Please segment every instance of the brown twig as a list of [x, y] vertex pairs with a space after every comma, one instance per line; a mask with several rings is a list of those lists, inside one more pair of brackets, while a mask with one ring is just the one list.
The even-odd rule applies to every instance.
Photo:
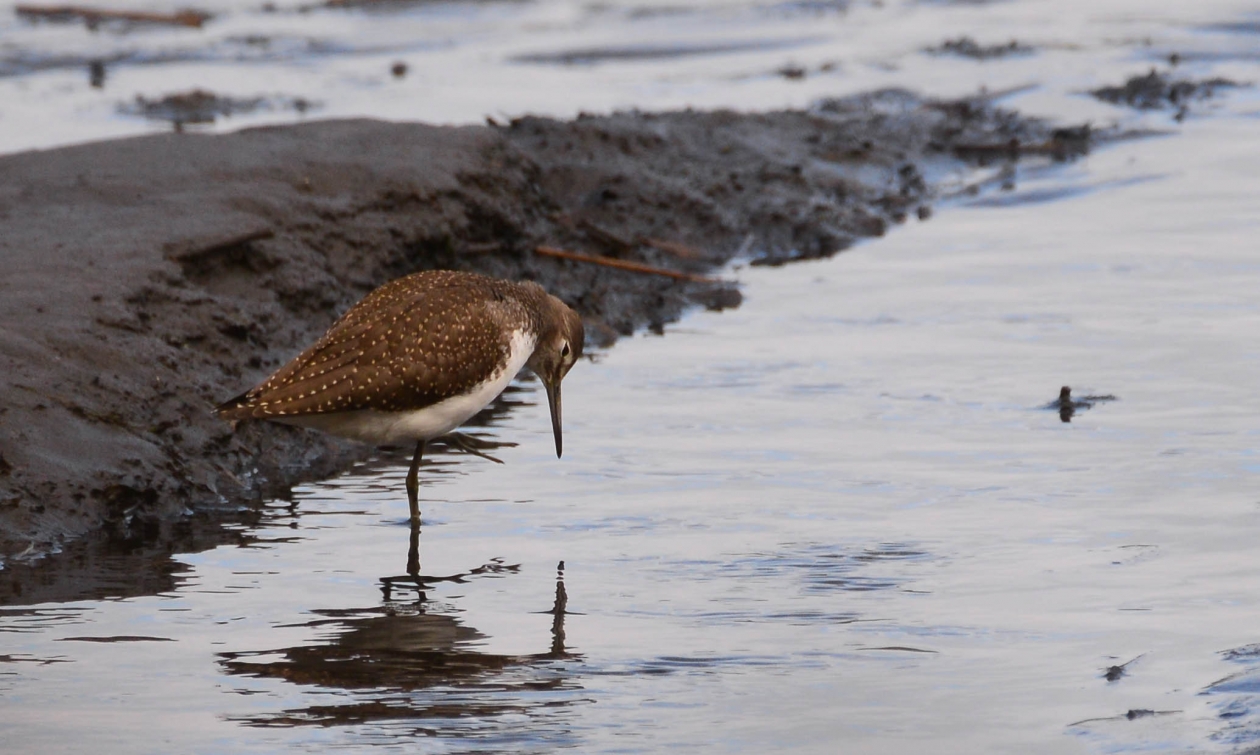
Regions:
[[536, 246], [535, 253], [543, 255], [558, 258], [590, 263], [632, 272], [658, 275], [680, 280], [707, 283], [717, 283], [715, 279], [691, 273], [669, 270], [640, 263], [603, 256], [582, 254], [546, 246]]
[[45, 18], [81, 18], [89, 24], [113, 20], [137, 23], [157, 23], [199, 28], [212, 16], [207, 13], [191, 10], [182, 10], [171, 14], [137, 11], [120, 11], [69, 5], [53, 6], [17, 5], [14, 10], [18, 15]]
[[641, 238], [643, 244], [647, 245], [685, 259], [702, 259], [706, 257], [706, 254], [700, 250], [682, 243], [648, 237]]

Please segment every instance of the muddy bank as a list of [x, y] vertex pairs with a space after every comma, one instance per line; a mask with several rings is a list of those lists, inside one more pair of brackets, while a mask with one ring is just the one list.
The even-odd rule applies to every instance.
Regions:
[[909, 217], [924, 217], [941, 188], [934, 177], [955, 176], [964, 163], [1066, 158], [1084, 151], [1097, 136], [1086, 129], [1057, 130], [979, 101], [931, 102], [897, 91], [822, 103], [812, 110], [749, 115], [726, 112], [629, 113], [564, 122], [531, 118], [483, 127], [446, 128], [362, 120], [320, 122], [222, 135], [168, 134], [0, 157], [0, 248], [7, 270], [0, 283], [0, 546], [9, 557], [104, 528], [122, 538], [164, 538], [162, 523], [197, 512], [230, 511], [308, 478], [327, 475], [376, 451], [298, 429], [258, 424], [232, 429], [212, 416], [211, 406], [261, 379], [324, 330], [340, 312], [379, 283], [417, 269], [458, 268], [538, 281], [582, 312], [597, 343], [643, 327], [658, 328], [692, 306], [727, 307], [739, 303], [739, 292], [727, 284], [680, 280], [537, 255], [539, 245], [629, 260], [677, 272], [704, 273], [738, 256], [768, 264], [830, 255]]

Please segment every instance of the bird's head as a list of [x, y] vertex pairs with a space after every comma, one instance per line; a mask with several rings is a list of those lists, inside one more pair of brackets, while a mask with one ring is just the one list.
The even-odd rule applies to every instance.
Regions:
[[558, 457], [562, 456], [561, 401], [561, 382], [582, 354], [584, 343], [584, 329], [580, 316], [554, 296], [547, 295], [544, 300], [542, 318], [545, 325], [527, 365], [539, 378], [546, 388]]

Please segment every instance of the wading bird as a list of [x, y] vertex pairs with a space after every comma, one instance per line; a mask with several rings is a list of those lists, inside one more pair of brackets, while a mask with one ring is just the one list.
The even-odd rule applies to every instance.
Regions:
[[546, 389], [558, 458], [562, 453], [561, 382], [583, 351], [584, 328], [576, 312], [534, 282], [513, 282], [465, 272], [431, 271], [413, 274], [382, 285], [348, 310], [318, 341], [256, 387], [216, 408], [219, 416], [227, 420], [260, 419], [318, 429], [326, 432], [379, 445], [416, 444], [406, 483], [412, 522], [419, 522], [417, 473], [427, 441], [452, 432], [497, 397], [523, 367], [530, 367]]

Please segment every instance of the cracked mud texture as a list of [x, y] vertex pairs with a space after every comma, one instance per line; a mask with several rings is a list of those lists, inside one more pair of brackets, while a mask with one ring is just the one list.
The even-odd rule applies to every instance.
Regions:
[[0, 556], [39, 553], [90, 532], [104, 532], [123, 542], [170, 541], [168, 521], [230, 513], [305, 479], [327, 476], [377, 451], [311, 431], [259, 422], [232, 427], [212, 416], [212, 406], [259, 381], [323, 332], [345, 308], [388, 279], [421, 269], [454, 268], [538, 281], [583, 314], [592, 340], [603, 345], [643, 327], [658, 330], [691, 306], [737, 306], [740, 293], [728, 284], [688, 282], [535, 255], [539, 244], [703, 274], [739, 255], [766, 264], [829, 256], [914, 214], [924, 217], [935, 190], [926, 178], [963, 161], [1013, 160], [1026, 153], [1053, 159], [1081, 153], [1094, 137], [1086, 130], [1060, 130], [994, 107], [983, 98], [939, 103], [892, 91], [821, 103], [808, 111], [626, 113], [564, 121], [526, 117], [507, 125], [456, 128], [365, 120], [324, 121], [221, 135], [165, 134], [0, 157], [0, 248], [6, 271], [0, 286]]

